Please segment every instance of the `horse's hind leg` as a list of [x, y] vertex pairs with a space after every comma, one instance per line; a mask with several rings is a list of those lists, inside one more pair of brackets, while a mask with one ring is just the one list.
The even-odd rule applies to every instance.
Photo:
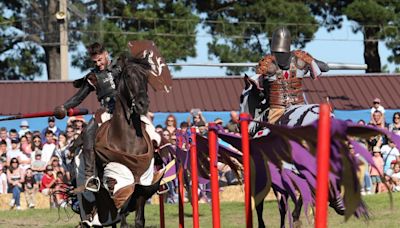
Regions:
[[144, 196], [140, 196], [137, 198], [136, 205], [136, 211], [135, 224], [135, 228], [144, 228], [145, 223], [144, 208], [146, 201], [145, 197]]
[[303, 205], [302, 197], [300, 196], [297, 201], [296, 203], [295, 201], [295, 207], [292, 213], [293, 220], [293, 224], [295, 228], [298, 228], [302, 226], [300, 219], [301, 210]]
[[264, 202], [259, 203], [256, 207], [257, 216], [258, 222], [258, 227], [261, 228], [265, 228], [265, 225], [263, 219], [263, 210]]
[[120, 228], [128, 228], [129, 226], [127, 222], [126, 217], [127, 215], [126, 214], [122, 214], [121, 217], [121, 223]]

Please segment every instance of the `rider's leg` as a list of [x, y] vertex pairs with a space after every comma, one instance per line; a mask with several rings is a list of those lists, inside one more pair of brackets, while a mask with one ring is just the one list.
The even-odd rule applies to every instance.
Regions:
[[141, 121], [145, 123], [145, 129], [151, 140], [156, 142], [158, 148], [158, 145], [159, 147], [161, 142], [161, 138], [160, 134], [157, 133], [153, 124], [148, 118], [147, 116], [143, 115], [141, 115]]
[[94, 148], [96, 132], [98, 126], [94, 119], [91, 119], [86, 127], [82, 133], [83, 135], [83, 153], [85, 168], [84, 166], [85, 172], [85, 184], [82, 186], [78, 186], [76, 190], [77, 191], [81, 191], [86, 189], [92, 191], [98, 191], [100, 183], [98, 179], [95, 175], [95, 153]]
[[269, 110], [268, 121], [271, 124], [275, 124], [278, 120], [284, 113], [285, 109], [283, 108], [272, 108]]

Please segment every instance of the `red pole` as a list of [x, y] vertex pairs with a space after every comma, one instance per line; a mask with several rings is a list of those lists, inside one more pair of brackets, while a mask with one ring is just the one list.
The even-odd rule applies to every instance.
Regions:
[[315, 228], [327, 228], [327, 206], [328, 198], [329, 178], [328, 180], [329, 174], [330, 146], [330, 108], [328, 104], [322, 103], [320, 106], [320, 110], [318, 126], [318, 132], [317, 155], [317, 176], [316, 199], [316, 205]]
[[241, 138], [242, 145], [243, 161], [244, 175], [245, 197], [245, 208], [246, 222], [246, 226], [247, 228], [251, 228], [253, 226], [252, 221], [251, 195], [251, 175], [250, 162], [249, 137], [248, 128], [250, 117], [251, 116], [247, 113], [241, 113], [240, 116], [240, 123], [242, 139]]
[[198, 177], [197, 162], [197, 158], [196, 137], [196, 129], [197, 128], [193, 127], [189, 130], [191, 130], [191, 142], [190, 153], [191, 163], [192, 191], [192, 200], [193, 220], [193, 227], [195, 228], [199, 228], [199, 218], [198, 197]]
[[[178, 170], [178, 189], [179, 203], [178, 201], [179, 207], [179, 228], [184, 228], [184, 187], [183, 172], [183, 168], [182, 164], [180, 164]], [[182, 148], [183, 143], [182, 140], [182, 136], [180, 133], [178, 140], [178, 147], [181, 148]]]
[[165, 222], [164, 207], [164, 199], [163, 194], [160, 194], [159, 197], [159, 205], [160, 221], [160, 228], [165, 228]]
[[219, 228], [220, 226], [220, 215], [219, 194], [218, 171], [217, 162], [218, 162], [217, 157], [217, 133], [215, 129], [213, 128], [217, 125], [214, 123], [209, 123], [209, 130], [208, 134], [209, 146], [210, 166], [211, 182], [212, 204], [212, 214], [213, 228]]

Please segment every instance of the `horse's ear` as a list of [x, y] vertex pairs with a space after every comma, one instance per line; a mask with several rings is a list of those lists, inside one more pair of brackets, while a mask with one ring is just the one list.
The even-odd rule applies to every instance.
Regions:
[[244, 77], [244, 79], [243, 77], [245, 84], [245, 88], [247, 89], [251, 84], [249, 77], [246, 73]]

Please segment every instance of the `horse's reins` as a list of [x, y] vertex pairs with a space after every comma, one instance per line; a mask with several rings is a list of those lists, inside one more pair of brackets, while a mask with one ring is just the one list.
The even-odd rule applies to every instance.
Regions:
[[[129, 93], [130, 100], [131, 106], [130, 104], [129, 110], [130, 116], [127, 118], [129, 122], [131, 119], [131, 117], [134, 112], [134, 109], [136, 105], [136, 101], [135, 97], [131, 91], [131, 89], [126, 81], [124, 74], [122, 74], [122, 78], [123, 82]], [[119, 93], [116, 95], [120, 97], [120, 98], [121, 103], [122, 101], [121, 97], [122, 98], [120, 93]]]

